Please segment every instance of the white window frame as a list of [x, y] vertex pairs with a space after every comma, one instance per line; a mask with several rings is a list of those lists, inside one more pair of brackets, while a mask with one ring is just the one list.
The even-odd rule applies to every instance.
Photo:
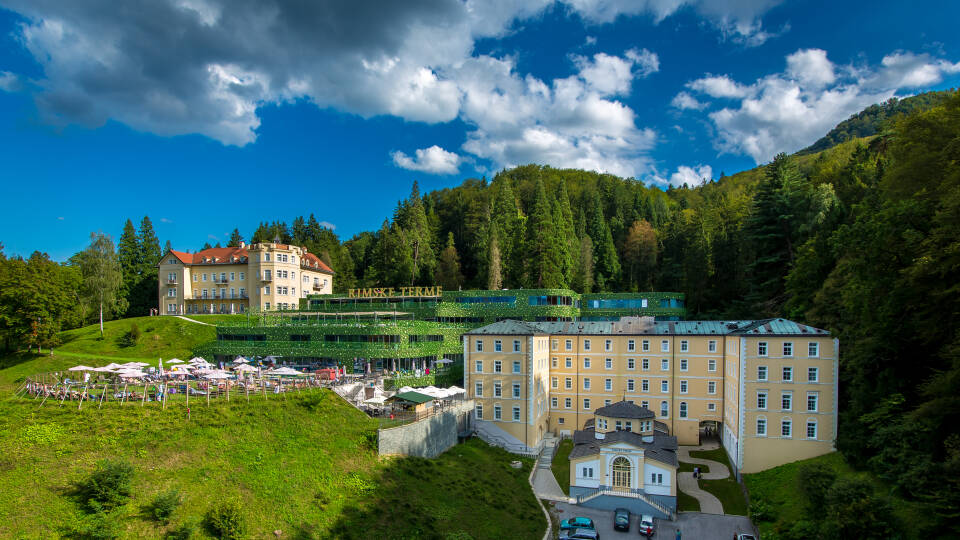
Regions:
[[494, 340], [494, 352], [502, 352], [502, 341], [500, 340]]
[[769, 392], [765, 391], [758, 391], [756, 395], [756, 405], [757, 409], [762, 410], [767, 410], [769, 406]]
[[768, 432], [767, 429], [767, 418], [764, 416], [758, 416], [756, 419], [756, 427], [755, 432], [756, 436], [761, 437], [766, 437]]
[[689, 350], [689, 341], [687, 340], [681, 340], [680, 343], [680, 352], [688, 352]]
[[665, 379], [661, 380], [661, 393], [669, 393], [669, 381]]
[[483, 381], [475, 381], [475, 391], [474, 395], [477, 397], [482, 397], [483, 395]]
[[607, 370], [613, 369], [613, 359], [611, 358], [605, 358], [605, 369], [609, 369]]
[[572, 340], [568, 339], [566, 340], [565, 341], [565, 350], [567, 351], [571, 351], [572, 349]]
[[687, 402], [680, 402], [679, 405], [679, 417], [682, 418], [687, 418], [688, 416], [688, 411]]
[[500, 360], [495, 360], [494, 363], [494, 373], [502, 373], [502, 361]]
[[481, 373], [483, 372], [482, 368], [482, 364], [483, 364], [482, 360], [475, 360], [475, 373]]
[[521, 341], [519, 340], [513, 340], [513, 352], [521, 352]]
[[479, 403], [475, 405], [475, 418], [479, 420], [483, 419], [483, 403]]
[[661, 359], [661, 371], [669, 371], [669, 359]]
[[636, 348], [636, 345], [635, 340], [630, 339], [632, 340], [628, 340], [628, 346], [627, 348], [628, 352], [634, 352]]
[[[818, 436], [818, 421], [814, 418], [808, 418], [806, 422], [804, 434], [806, 439], [811, 440], [817, 440]], [[810, 432], [811, 425], [813, 428], [813, 434], [811, 437]]]
[[521, 411], [520, 407], [516, 406], [512, 407], [512, 421], [516, 422], [520, 422], [521, 420]]
[[758, 356], [764, 357], [768, 356], [769, 352], [768, 342], [762, 341], [764, 342], [758, 342], [757, 347], [758, 345], [758, 353], [757, 351]]
[[661, 343], [661, 352], [668, 352], [670, 351], [669, 340], [662, 340]]
[[591, 409], [591, 399], [589, 398], [584, 398], [583, 401], [583, 407], [586, 411]]
[[[782, 391], [781, 394], [781, 398], [780, 409], [783, 411], [792, 411], [793, 399], [793, 391]], [[788, 406], [784, 406], [785, 402]]]
[[520, 399], [521, 397], [521, 384], [516, 382], [515, 381], [512, 385], [512, 398], [515, 399]]
[[483, 341], [482, 339], [478, 339], [476, 340], [475, 341], [475, 351], [478, 352], [483, 352]]
[[591, 389], [591, 379], [588, 377], [586, 377], [582, 379], [582, 383], [583, 389], [584, 390], [586, 391]]
[[687, 394], [688, 392], [688, 381], [686, 380], [680, 380], [680, 393], [683, 394]]
[[782, 346], [783, 357], [793, 357], [793, 342], [784, 342]]
[[517, 360], [514, 360], [512, 364], [512, 373], [515, 374], [520, 374], [522, 370], [521, 367], [521, 362]]
[[669, 404], [666, 400], [661, 402], [660, 413], [660, 417], [664, 418], [669, 417]]
[[820, 348], [818, 342], [813, 341], [808, 343], [808, 357], [815, 358], [819, 357], [819, 352]]
[[717, 370], [717, 364], [716, 359], [708, 359], [708, 371], [711, 372], [716, 372]]
[[630, 370], [635, 370], [636, 365], [636, 361], [635, 358], [628, 358], [627, 361], [627, 369]]
[[585, 352], [586, 351], [590, 351], [591, 349], [591, 340], [589, 339], [584, 339], [583, 343]]
[[649, 352], [650, 350], [650, 341], [648, 340], [642, 340], [642, 351], [645, 352]]
[[767, 365], [757, 366], [757, 381], [767, 381], [769, 376], [768, 371], [769, 371]]
[[708, 391], [707, 393], [711, 395], [715, 395], [716, 393], [716, 381], [708, 381], [707, 385]]
[[792, 438], [792, 419], [788, 417], [781, 419], [781, 429], [780, 434], [782, 438]]
[[605, 391], [609, 392], [612, 391], [612, 379], [610, 378], [606, 378], [604, 383], [604, 387]]
[[790, 383], [794, 382], [793, 374], [793, 370], [792, 366], [783, 366], [781, 374], [782, 382], [786, 383]]
[[717, 341], [715, 340], [711, 340], [709, 341], [708, 342], [708, 352], [716, 352], [717, 350]]
[[583, 362], [583, 369], [590, 369], [591, 367], [591, 359], [588, 357], [584, 357]]
[[689, 360], [685, 358], [681, 358], [683, 359], [680, 359], [680, 371], [684, 372], [688, 371], [689, 361]]
[[819, 367], [808, 367], [808, 374], [807, 376], [808, 382], [819, 382]]
[[[819, 412], [819, 392], [812, 391], [806, 393], [806, 412]], [[811, 398], [812, 400], [813, 408], [811, 408]]]

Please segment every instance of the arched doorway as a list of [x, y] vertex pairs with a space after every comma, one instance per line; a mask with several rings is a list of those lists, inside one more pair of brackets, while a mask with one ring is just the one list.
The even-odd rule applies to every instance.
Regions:
[[611, 471], [612, 473], [612, 486], [614, 490], [621, 491], [629, 491], [631, 487], [631, 465], [628, 459], [622, 456], [614, 459], [612, 463]]

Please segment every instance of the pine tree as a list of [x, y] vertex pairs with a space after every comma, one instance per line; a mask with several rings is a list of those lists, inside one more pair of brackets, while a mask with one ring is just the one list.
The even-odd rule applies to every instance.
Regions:
[[562, 267], [567, 283], [572, 283], [579, 257], [579, 238], [576, 233], [573, 214], [571, 207], [565, 179], [561, 179], [560, 188], [557, 198], [557, 205], [560, 213], [555, 219], [557, 227], [558, 241], [562, 242]]
[[785, 184], [795, 184], [800, 174], [793, 159], [781, 153], [766, 167], [764, 179], [759, 183], [754, 200], [753, 210], [745, 225], [745, 234], [752, 244], [756, 257], [751, 266], [753, 289], [750, 293], [750, 299], [758, 312], [768, 316], [776, 315], [784, 301], [784, 269], [789, 267], [793, 259], [792, 252], [790, 224], [792, 218], [791, 211], [784, 189]]
[[436, 267], [436, 255], [433, 248], [434, 243], [423, 202], [419, 192], [418, 183], [414, 182], [409, 198], [398, 207], [394, 221], [403, 231], [405, 240], [411, 251], [410, 255], [413, 265], [413, 271], [410, 277], [410, 286], [416, 283], [427, 284], [433, 281], [433, 274]]
[[592, 208], [587, 223], [587, 231], [594, 246], [594, 269], [595, 275], [594, 280], [599, 290], [605, 290], [608, 285], [615, 283], [619, 276], [621, 268], [611, 232], [605, 221], [600, 198], [598, 192], [594, 192]]
[[126, 312], [127, 316], [141, 316], [148, 315], [151, 308], [157, 307], [158, 275], [157, 267], [163, 254], [160, 249], [160, 244], [149, 216], [144, 216], [140, 223], [138, 235], [138, 244], [140, 256], [139, 278], [130, 297], [130, 304]]
[[272, 238], [271, 233], [269, 226], [265, 223], [261, 222], [255, 230], [251, 238], [251, 243], [255, 244], [272, 242]]
[[497, 236], [497, 231], [496, 226], [492, 226], [489, 244], [489, 260], [487, 265], [488, 271], [487, 290], [498, 290], [502, 288], [501, 256]]
[[241, 242], [243, 242], [243, 238], [238, 229], [239, 228], [235, 228], [231, 234], [230, 238], [228, 242], [228, 247], [239, 247]]
[[292, 227], [292, 237], [293, 243], [299, 246], [305, 246], [310, 239], [309, 229], [306, 222], [302, 216], [299, 216], [294, 219]]
[[201, 250], [205, 250], [212, 249], [212, 247], [210, 243], [206, 241], [201, 249]]
[[460, 269], [459, 257], [455, 246], [453, 233], [449, 231], [446, 248], [442, 252], [438, 263], [437, 274], [437, 280], [442, 287], [447, 290], [458, 290], [463, 282], [463, 276]]
[[138, 241], [137, 232], [132, 222], [129, 218], [125, 224], [117, 248], [117, 254], [122, 276], [122, 283], [119, 295], [127, 300], [129, 307], [137, 305], [139, 301], [136, 297], [138, 284], [142, 277], [143, 266], [141, 262], [142, 251]]
[[647, 220], [639, 220], [632, 224], [624, 243], [624, 261], [626, 268], [625, 282], [628, 288], [635, 290], [648, 290], [652, 285], [652, 279], [656, 268], [657, 252], [657, 246], [656, 233]]
[[576, 270], [572, 286], [575, 290], [585, 294], [589, 293], [593, 290], [594, 282], [593, 244], [589, 236], [585, 234], [581, 239], [579, 245], [579, 265]]
[[146, 274], [151, 273], [155, 274], [155, 270], [163, 254], [161, 253], [159, 240], [155, 232], [151, 221], [148, 216], [144, 216], [140, 224], [139, 233], [139, 242], [141, 254], [142, 273]]
[[526, 278], [525, 282], [529, 287], [541, 289], [562, 288], [566, 286], [563, 273], [560, 249], [550, 204], [542, 180], [538, 178], [536, 183], [535, 200], [531, 214], [528, 220], [528, 228], [524, 253], [527, 265]]

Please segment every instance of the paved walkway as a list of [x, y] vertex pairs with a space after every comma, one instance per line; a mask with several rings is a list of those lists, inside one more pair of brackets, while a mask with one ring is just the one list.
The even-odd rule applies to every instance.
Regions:
[[[718, 498], [700, 488], [697, 479], [693, 478], [693, 472], [678, 472], [678, 488], [685, 493], [697, 499], [700, 505], [701, 513], [710, 514], [724, 514], [722, 504]], [[695, 447], [689, 446], [682, 446], [678, 448], [678, 461], [709, 467], [709, 472], [702, 472], [702, 478], [708, 480], [717, 480], [729, 477], [730, 473], [726, 465], [716, 461], [689, 457], [689, 451], [712, 450], [720, 447], [715, 442]]]
[[543, 450], [536, 463], [533, 479], [533, 486], [535, 495], [541, 499], [556, 501], [566, 502], [570, 499], [563, 492], [553, 474], [551, 467], [553, 457], [558, 441], [556, 438], [549, 438], [545, 437]]
[[190, 318], [185, 316], [179, 315], [176, 316], [176, 317], [183, 320], [194, 323], [202, 325], [211, 326], [215, 326], [217, 325], [207, 323]]

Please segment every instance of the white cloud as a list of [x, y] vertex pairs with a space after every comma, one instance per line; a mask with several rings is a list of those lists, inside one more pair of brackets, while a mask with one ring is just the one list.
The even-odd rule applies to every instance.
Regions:
[[437, 145], [415, 151], [415, 157], [411, 157], [401, 151], [392, 151], [391, 156], [395, 165], [404, 169], [435, 174], [454, 174], [458, 172], [461, 159], [456, 153], [446, 151]]
[[645, 49], [640, 50], [630, 49], [621, 57], [600, 53], [595, 54], [591, 60], [581, 56], [576, 56], [572, 59], [579, 69], [579, 77], [585, 81], [590, 87], [601, 95], [625, 95], [630, 93], [632, 81], [636, 77], [643, 78], [659, 70], [659, 59], [657, 54]]
[[163, 223], [172, 223], [172, 220], [169, 219], [164, 217], [161, 217], [159, 221]]
[[718, 76], [708, 75], [704, 77], [687, 83], [687, 87], [695, 91], [703, 93], [716, 98], [741, 98], [746, 96], [750, 93], [750, 88], [739, 84], [726, 75]]
[[686, 185], [689, 187], [694, 187], [710, 181], [713, 175], [711, 166], [702, 164], [694, 167], [683, 165], [679, 166], [676, 171], [667, 178], [657, 174], [649, 175], [646, 180], [656, 185], [679, 187]]
[[22, 89], [22, 84], [19, 77], [17, 75], [7, 71], [0, 71], [0, 90], [8, 92], [16, 92]]
[[62, 221], [66, 220], [64, 219], [66, 218], [62, 216], [58, 216], [57, 219], [57, 220]]
[[690, 94], [684, 91], [680, 91], [671, 101], [671, 106], [681, 110], [691, 109], [696, 110], [701, 110], [707, 106], [708, 104], [699, 101]]
[[335, 230], [336, 229], [336, 225], [332, 223], [325, 221], [320, 221], [319, 224], [321, 226], [331, 230]]
[[878, 67], [857, 69], [851, 66], [838, 67], [828, 60], [826, 52], [818, 49], [799, 50], [786, 57], [786, 71], [763, 77], [748, 85], [737, 83], [726, 75], [716, 76], [710, 75], [687, 84], [688, 88], [715, 97], [737, 98], [739, 104], [708, 113], [717, 131], [716, 147], [722, 152], [750, 155], [758, 164], [767, 161], [780, 152], [794, 152], [811, 144], [841, 121], [871, 104], [888, 99], [901, 89], [929, 85], [940, 81], [945, 74], [960, 72], [960, 64], [934, 58], [926, 54], [917, 55], [909, 52], [898, 52], [885, 57]]

